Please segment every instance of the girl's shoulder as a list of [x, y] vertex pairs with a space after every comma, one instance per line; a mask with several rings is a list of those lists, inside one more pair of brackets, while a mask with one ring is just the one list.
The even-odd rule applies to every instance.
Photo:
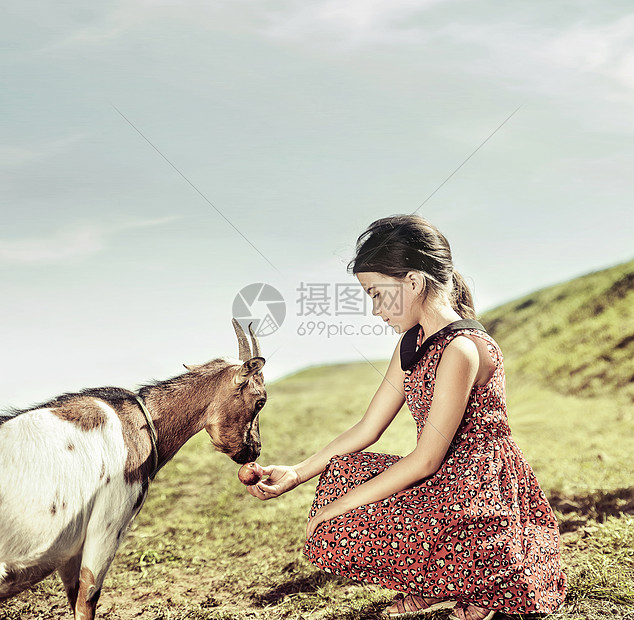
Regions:
[[494, 340], [488, 335], [483, 325], [474, 319], [462, 319], [451, 323], [428, 337], [425, 337], [421, 325], [416, 325], [406, 332], [401, 341], [400, 356], [402, 369], [407, 370], [416, 366], [430, 349], [443, 349], [457, 336], [462, 334], [480, 336], [484, 338], [497, 347]]

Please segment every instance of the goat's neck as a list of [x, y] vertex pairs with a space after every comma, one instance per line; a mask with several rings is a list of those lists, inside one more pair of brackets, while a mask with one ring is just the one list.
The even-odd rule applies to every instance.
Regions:
[[157, 435], [158, 465], [160, 467], [170, 460], [188, 440], [203, 429], [205, 424], [205, 413], [210, 401], [203, 402], [192, 388], [183, 388], [165, 395], [160, 386], [151, 389], [145, 396], [145, 401], [155, 426]]

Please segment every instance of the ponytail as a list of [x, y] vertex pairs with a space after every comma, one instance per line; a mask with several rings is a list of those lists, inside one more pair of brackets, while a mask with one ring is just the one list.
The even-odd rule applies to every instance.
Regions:
[[451, 302], [454, 309], [463, 319], [474, 319], [476, 315], [474, 305], [473, 298], [468, 286], [463, 278], [458, 272], [454, 270], [452, 279], [453, 281], [453, 286]]

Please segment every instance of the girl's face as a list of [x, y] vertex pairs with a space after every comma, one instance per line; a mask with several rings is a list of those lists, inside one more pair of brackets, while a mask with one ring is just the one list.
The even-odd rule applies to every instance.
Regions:
[[421, 305], [419, 295], [422, 289], [422, 277], [415, 272], [411, 272], [403, 280], [394, 278], [373, 272], [359, 272], [356, 276], [366, 292], [371, 297], [373, 305], [372, 314], [380, 317], [395, 329], [399, 333], [403, 333], [421, 321]]

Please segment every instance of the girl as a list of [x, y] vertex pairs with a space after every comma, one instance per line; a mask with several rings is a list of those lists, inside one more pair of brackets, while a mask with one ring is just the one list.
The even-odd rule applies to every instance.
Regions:
[[[311, 457], [293, 467], [272, 465], [263, 469], [268, 478], [248, 490], [261, 500], [274, 498], [321, 473], [307, 528], [305, 555], [319, 568], [357, 580], [377, 584], [400, 592], [387, 612], [391, 618], [416, 611], [420, 614], [443, 608], [454, 608], [452, 618], [459, 620], [489, 620], [497, 611], [511, 613], [553, 613], [565, 599], [566, 579], [560, 568], [559, 535], [556, 520], [535, 475], [511, 436], [506, 413], [503, 363], [500, 348], [475, 319], [472, 297], [461, 276], [454, 270], [449, 243], [437, 229], [418, 216], [403, 215], [377, 220], [358, 239], [355, 258], [349, 266], [373, 302], [373, 312], [402, 334], [383, 380], [362, 419]], [[406, 401], [418, 427], [417, 447], [405, 457], [362, 452], [380, 437]]]

